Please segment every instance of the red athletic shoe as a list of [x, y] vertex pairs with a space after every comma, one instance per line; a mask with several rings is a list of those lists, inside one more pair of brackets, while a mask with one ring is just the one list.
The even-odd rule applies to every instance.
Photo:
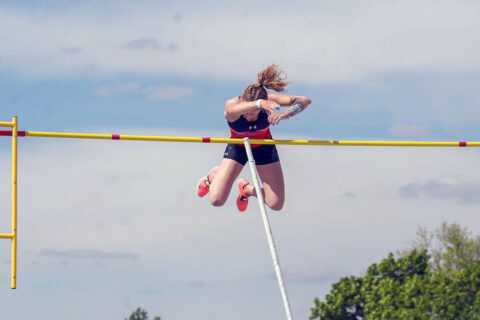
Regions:
[[208, 194], [211, 183], [215, 174], [218, 170], [219, 166], [216, 166], [205, 176], [200, 179], [197, 184], [196, 188], [196, 192], [199, 197], [203, 197], [207, 194]]
[[236, 202], [238, 210], [241, 212], [244, 212], [247, 208], [248, 204], [248, 200], [249, 196], [247, 195], [246, 194], [244, 188], [246, 185], [251, 184], [245, 179], [241, 179], [238, 184], [239, 190], [239, 195]]

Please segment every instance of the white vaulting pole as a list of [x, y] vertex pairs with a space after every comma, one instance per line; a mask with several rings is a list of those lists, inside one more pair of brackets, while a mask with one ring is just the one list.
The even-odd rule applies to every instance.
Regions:
[[260, 181], [253, 156], [250, 143], [249, 138], [243, 138], [248, 158], [249, 165], [253, 179], [256, 191], [260, 209], [262, 216], [269, 246], [272, 258], [281, 293], [287, 317], [288, 320], [293, 320], [287, 295], [279, 262], [277, 255], [276, 249], [271, 230], [266, 210], [261, 186], [260, 185]]

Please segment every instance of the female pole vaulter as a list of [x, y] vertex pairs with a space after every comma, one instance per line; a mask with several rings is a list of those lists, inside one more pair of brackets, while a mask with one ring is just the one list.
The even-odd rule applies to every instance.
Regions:
[[[227, 100], [224, 115], [230, 128], [231, 138], [272, 139], [270, 131], [270, 125], [274, 126], [285, 120], [289, 119], [301, 112], [310, 105], [311, 100], [306, 97], [266, 92], [268, 88], [277, 92], [283, 92], [288, 84], [283, 76], [283, 72], [275, 65], [270, 65], [259, 73], [257, 82], [246, 87], [241, 96]], [[234, 182], [239, 175], [247, 161], [247, 156], [244, 144], [228, 144], [221, 162], [219, 166], [215, 167], [197, 183], [196, 191], [198, 196], [203, 197], [210, 192], [210, 201], [213, 206], [222, 206], [226, 201]], [[275, 145], [251, 145], [252, 151], [263, 186], [265, 203], [273, 210], [277, 211], [282, 209], [285, 197], [283, 172], [281, 167], [277, 150]], [[245, 179], [241, 179], [238, 183], [239, 194], [236, 201], [238, 209], [242, 212], [246, 210], [248, 205], [248, 198], [256, 195], [257, 190]], [[289, 107], [282, 112], [275, 112], [281, 107]]]

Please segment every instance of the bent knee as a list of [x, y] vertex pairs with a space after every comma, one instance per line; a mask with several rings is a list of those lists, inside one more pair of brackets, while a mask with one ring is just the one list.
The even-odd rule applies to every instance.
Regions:
[[284, 202], [282, 201], [277, 201], [279, 202], [274, 202], [276, 203], [269, 204], [269, 208], [275, 211], [279, 211], [283, 208]]
[[226, 203], [226, 198], [219, 197], [215, 196], [211, 196], [210, 199], [210, 201], [211, 205], [216, 206], [216, 207], [224, 205], [225, 201]]

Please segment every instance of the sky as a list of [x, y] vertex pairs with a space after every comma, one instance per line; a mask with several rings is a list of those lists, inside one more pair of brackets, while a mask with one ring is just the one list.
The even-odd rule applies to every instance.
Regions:
[[[312, 103], [303, 113], [272, 128], [274, 138], [340, 140], [480, 141], [480, 36], [480, 2], [467, 0], [365, 1], [132, 1], [0, 1], [0, 122], [18, 116], [20, 130], [33, 131], [229, 137], [223, 111], [226, 99], [239, 95], [245, 86], [256, 81], [257, 72], [271, 63], [278, 64], [291, 82], [287, 93], [311, 97]], [[251, 199], [247, 213], [240, 214], [235, 207], [235, 189], [224, 206], [216, 209], [193, 192], [197, 180], [221, 160], [224, 145], [147, 142], [22, 138], [19, 142], [19, 243], [17, 290], [10, 290], [10, 243], [0, 240], [0, 319], [123, 319], [139, 306], [164, 320], [187, 319], [286, 319], [257, 202]], [[456, 222], [478, 235], [480, 222], [480, 151], [472, 148], [313, 147], [278, 146], [286, 183], [286, 202], [282, 211], [268, 213], [295, 320], [308, 318], [315, 297], [322, 299], [340, 277], [362, 274], [370, 264], [411, 245], [419, 225], [433, 231], [444, 221]], [[11, 226], [10, 203], [11, 141], [4, 137], [0, 144], [0, 233], [8, 233]], [[240, 176], [251, 178], [247, 167]]]

